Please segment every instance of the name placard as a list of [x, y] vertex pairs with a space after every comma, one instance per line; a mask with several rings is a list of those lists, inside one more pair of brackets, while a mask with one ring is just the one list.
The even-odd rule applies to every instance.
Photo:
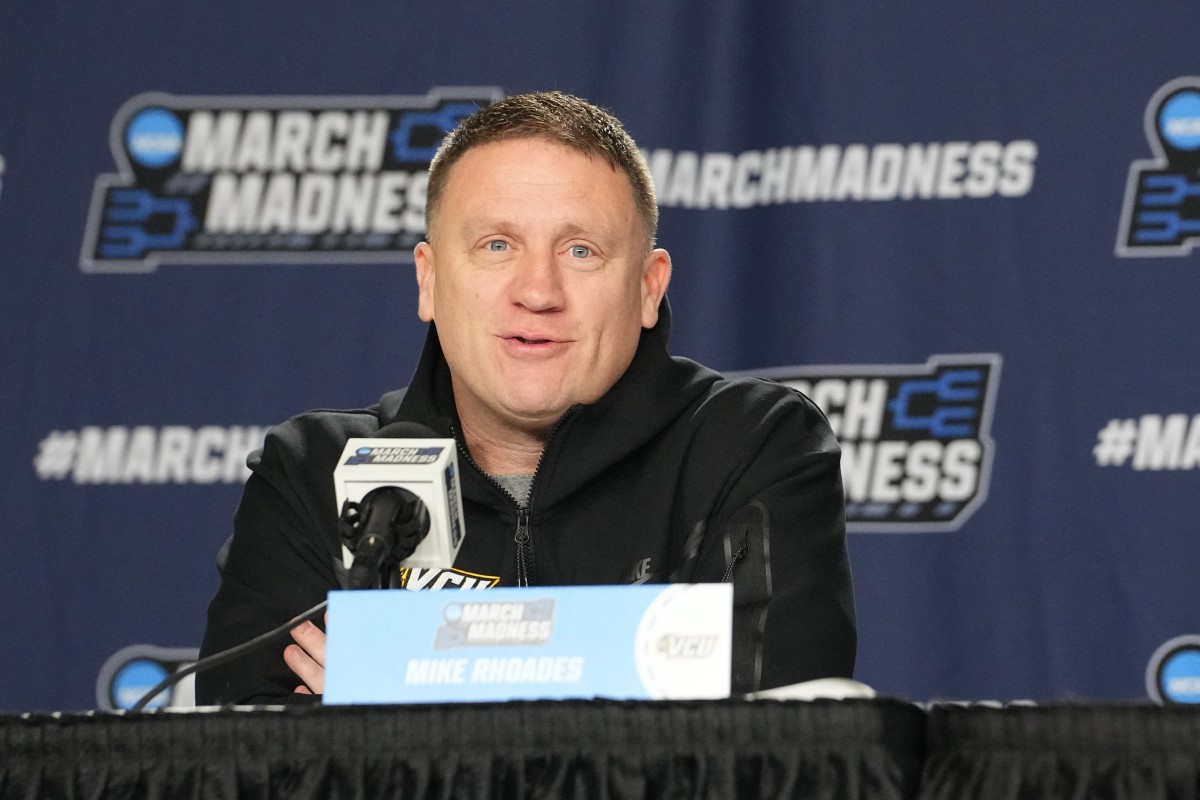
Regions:
[[732, 586], [728, 584], [497, 588], [485, 592], [335, 591], [329, 595], [324, 703], [331, 704], [405, 703], [608, 697], [618, 699], [712, 699], [729, 697], [732, 632]]

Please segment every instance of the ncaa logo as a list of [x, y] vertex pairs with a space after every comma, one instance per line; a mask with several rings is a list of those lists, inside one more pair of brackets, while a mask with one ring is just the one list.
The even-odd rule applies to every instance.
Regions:
[[126, 148], [131, 158], [143, 167], [152, 168], [163, 167], [175, 161], [182, 151], [184, 139], [184, 129], [178, 116], [162, 108], [152, 107], [140, 112], [132, 119], [126, 131], [125, 142]]
[[1150, 658], [1145, 677], [1147, 693], [1157, 703], [1170, 705], [1183, 704], [1193, 705], [1200, 704], [1200, 635], [1183, 635], [1170, 640], [1159, 647]]
[[[108, 658], [99, 672], [96, 687], [97, 707], [104, 710], [129, 710], [166, 677], [197, 661], [200, 650], [193, 648], [166, 648], [140, 643], [123, 648]], [[161, 692], [147, 703], [146, 708], [150, 710], [167, 707], [186, 708], [194, 706], [194, 676], [187, 676], [172, 687]]]
[[1145, 135], [1156, 158], [1135, 161], [1130, 167], [1115, 252], [1120, 257], [1180, 256], [1189, 254], [1200, 241], [1200, 77], [1181, 77], [1167, 83], [1154, 94], [1147, 107], [1144, 119]]

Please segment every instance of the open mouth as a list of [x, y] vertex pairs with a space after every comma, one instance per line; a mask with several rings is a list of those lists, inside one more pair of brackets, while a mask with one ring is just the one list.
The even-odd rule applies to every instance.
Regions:
[[541, 338], [528, 338], [519, 336], [513, 337], [513, 338], [523, 344], [545, 344], [551, 342], [552, 340]]

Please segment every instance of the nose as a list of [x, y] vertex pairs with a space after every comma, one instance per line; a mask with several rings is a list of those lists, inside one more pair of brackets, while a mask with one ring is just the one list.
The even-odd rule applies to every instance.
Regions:
[[565, 301], [565, 295], [562, 272], [554, 253], [550, 251], [526, 252], [514, 268], [514, 273], [510, 285], [510, 295], [513, 302], [535, 312], [553, 311], [561, 309]]

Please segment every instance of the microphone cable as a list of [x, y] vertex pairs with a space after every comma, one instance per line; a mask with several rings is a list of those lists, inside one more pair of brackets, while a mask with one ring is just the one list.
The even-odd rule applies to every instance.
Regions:
[[196, 672], [233, 660], [248, 650], [294, 628], [298, 625], [316, 618], [326, 608], [328, 601], [326, 600], [279, 626], [248, 641], [198, 660], [192, 664], [169, 675], [152, 688], [128, 711], [132, 714], [139, 713], [161, 692], [173, 686], [185, 677]]

